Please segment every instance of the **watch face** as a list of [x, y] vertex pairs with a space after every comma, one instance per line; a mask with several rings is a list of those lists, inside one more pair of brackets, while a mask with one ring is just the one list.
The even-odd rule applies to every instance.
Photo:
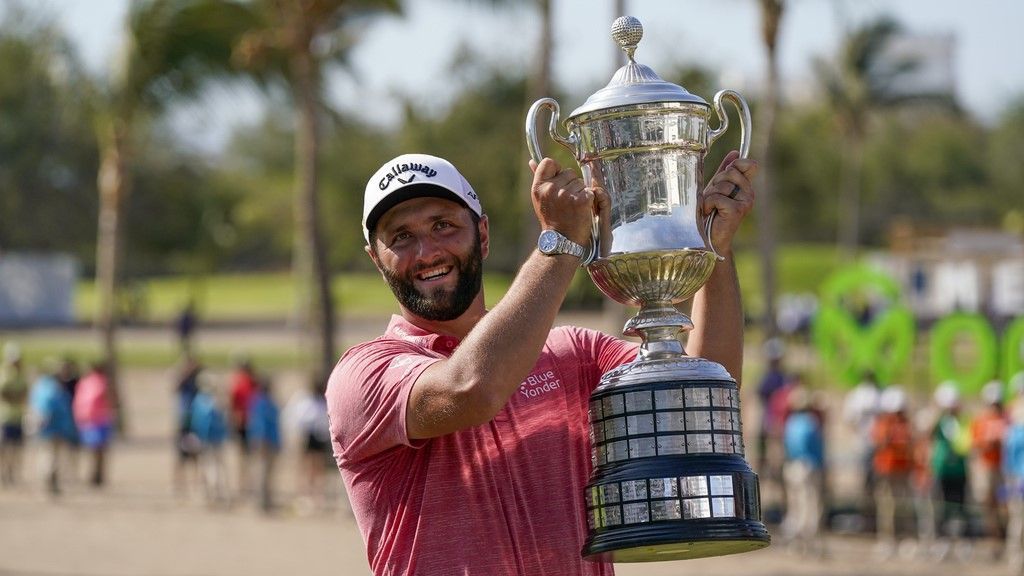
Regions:
[[538, 242], [538, 248], [543, 253], [549, 253], [556, 249], [559, 240], [558, 233], [552, 230], [546, 230], [541, 233]]

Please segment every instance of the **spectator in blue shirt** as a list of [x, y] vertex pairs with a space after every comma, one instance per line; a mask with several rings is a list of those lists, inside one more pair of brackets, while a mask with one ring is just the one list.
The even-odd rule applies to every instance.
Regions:
[[1024, 402], [1018, 402], [1013, 405], [1010, 415], [1011, 420], [1004, 440], [1002, 462], [1006, 487], [1008, 519], [1007, 529], [1006, 558], [1015, 573], [1020, 573], [1024, 568]]
[[797, 376], [795, 385], [789, 394], [790, 411], [783, 428], [783, 442], [785, 454], [783, 474], [787, 498], [787, 510], [782, 526], [782, 536], [801, 553], [824, 554], [823, 541], [819, 536], [823, 507], [824, 465], [824, 435], [821, 415], [813, 409], [810, 393]]
[[32, 387], [29, 399], [29, 404], [36, 428], [36, 433], [44, 445], [44, 471], [47, 490], [52, 496], [60, 493], [60, 462], [61, 454], [65, 447], [74, 444], [77, 439], [77, 431], [72, 412], [72, 398], [56, 377], [59, 370], [58, 362], [54, 359], [44, 360], [41, 374]]
[[227, 503], [226, 478], [223, 451], [223, 446], [227, 438], [228, 430], [227, 420], [220, 393], [212, 376], [204, 372], [199, 375], [198, 391], [192, 402], [189, 423], [191, 432], [200, 444], [199, 456], [202, 481], [208, 504], [215, 506]]
[[266, 512], [270, 512], [274, 507], [272, 484], [273, 469], [277, 454], [281, 447], [281, 441], [279, 421], [279, 409], [273, 397], [269, 378], [260, 378], [258, 390], [251, 400], [247, 420], [247, 435], [250, 448], [257, 461], [258, 471], [258, 486], [260, 497], [260, 506]]

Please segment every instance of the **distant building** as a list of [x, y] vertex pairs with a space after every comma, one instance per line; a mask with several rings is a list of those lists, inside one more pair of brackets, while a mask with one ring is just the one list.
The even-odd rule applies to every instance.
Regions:
[[1000, 324], [1014, 317], [1024, 316], [1024, 238], [1012, 233], [980, 229], [953, 229], [948, 231], [930, 230], [904, 223], [893, 226], [890, 252], [874, 256], [874, 262], [902, 284], [907, 301], [918, 319], [931, 321], [956, 311], [981, 313]]
[[947, 102], [954, 102], [955, 90], [955, 76], [953, 62], [955, 40], [953, 34], [920, 34], [904, 33], [893, 37], [886, 45], [878, 64], [881, 78], [891, 74], [892, 81], [883, 88], [889, 97], [932, 100]]
[[65, 254], [17, 253], [0, 253], [0, 327], [16, 327], [70, 324], [74, 322], [73, 296], [79, 268], [77, 260], [73, 257]]

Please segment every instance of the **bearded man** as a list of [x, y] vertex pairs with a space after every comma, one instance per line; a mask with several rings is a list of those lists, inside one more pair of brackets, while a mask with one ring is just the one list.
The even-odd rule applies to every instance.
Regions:
[[[384, 164], [366, 183], [363, 226], [368, 254], [397, 298], [402, 314], [393, 317], [384, 336], [349, 349], [331, 373], [327, 393], [334, 453], [345, 483], [373, 572], [379, 575], [610, 575], [612, 564], [582, 561], [580, 551], [587, 534], [583, 489], [591, 470], [587, 399], [603, 373], [636, 358], [638, 345], [602, 333], [577, 327], [552, 327], [557, 313], [589, 241], [594, 215], [607, 215], [611, 204], [603, 189], [587, 189], [576, 173], [547, 158], [532, 166], [532, 202], [544, 239], [523, 264], [505, 297], [490, 311], [485, 308], [480, 267], [490, 248], [489, 223], [475, 191], [452, 164], [438, 157], [408, 153]], [[753, 203], [752, 181], [757, 164], [731, 151], [700, 197], [699, 212], [705, 218], [716, 208], [719, 214], [711, 240], [725, 258], [693, 301], [694, 328], [688, 339], [689, 352], [722, 363], [739, 382], [742, 359], [742, 314], [731, 245], [734, 233]]]

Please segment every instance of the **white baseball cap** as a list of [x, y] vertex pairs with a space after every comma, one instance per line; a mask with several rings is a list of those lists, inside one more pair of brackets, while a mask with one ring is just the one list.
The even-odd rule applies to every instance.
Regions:
[[996, 405], [1001, 403], [1003, 399], [1003, 385], [1001, 381], [993, 380], [983, 386], [980, 393], [981, 398], [984, 403], [990, 405]]
[[951, 409], [959, 406], [960, 396], [956, 383], [952, 381], [945, 381], [938, 386], [934, 392], [933, 396], [936, 404], [942, 409]]
[[906, 392], [899, 386], [890, 386], [881, 393], [879, 403], [881, 411], [885, 413], [897, 413], [906, 410], [908, 401]]
[[364, 237], [369, 244], [370, 231], [385, 212], [401, 202], [417, 197], [437, 197], [461, 202], [479, 216], [483, 216], [483, 210], [477, 195], [468, 182], [456, 168], [448, 161], [438, 157], [424, 154], [405, 154], [392, 159], [377, 170], [367, 183], [364, 194], [363, 225]]

